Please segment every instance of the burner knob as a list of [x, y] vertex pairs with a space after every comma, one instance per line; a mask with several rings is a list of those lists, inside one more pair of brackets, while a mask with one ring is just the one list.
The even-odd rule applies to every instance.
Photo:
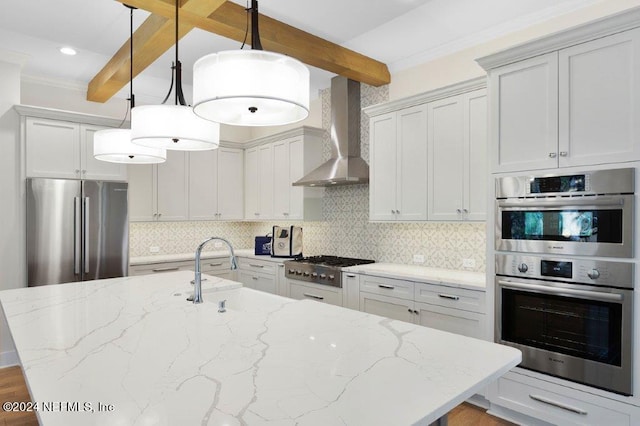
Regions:
[[595, 280], [599, 278], [600, 276], [600, 272], [596, 269], [592, 269], [587, 272], [587, 276], [591, 279]]
[[528, 267], [526, 263], [522, 263], [518, 265], [518, 271], [522, 273], [526, 273], [528, 271]]
[[299, 270], [296, 270], [295, 273], [296, 275], [300, 275], [303, 273]]
[[333, 275], [329, 275], [328, 278], [330, 280], [334, 280], [335, 278], [335, 276]]
[[311, 277], [315, 278], [318, 277], [318, 274], [314, 272], [312, 274], [311, 272]]
[[311, 274], [309, 272], [305, 271], [304, 273], [303, 271], [303, 276], [308, 276]]
[[295, 274], [295, 270], [293, 269], [289, 269], [288, 272], [290, 274]]
[[322, 279], [326, 279], [327, 275], [326, 277], [326, 274], [323, 273], [322, 275], [321, 273], [319, 277]]

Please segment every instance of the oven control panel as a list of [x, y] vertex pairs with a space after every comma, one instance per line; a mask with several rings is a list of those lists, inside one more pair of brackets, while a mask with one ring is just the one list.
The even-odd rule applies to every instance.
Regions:
[[496, 275], [514, 277], [541, 279], [601, 286], [628, 288], [634, 289], [634, 263], [619, 262], [572, 258], [572, 259], [522, 255], [516, 254], [496, 254]]

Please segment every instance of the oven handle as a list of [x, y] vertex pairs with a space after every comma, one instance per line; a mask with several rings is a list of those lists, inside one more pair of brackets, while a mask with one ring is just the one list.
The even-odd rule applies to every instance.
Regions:
[[498, 207], [503, 208], [542, 207], [561, 207], [566, 208], [574, 206], [606, 206], [615, 207], [624, 205], [624, 198], [620, 197], [612, 197], [600, 196], [598, 197], [576, 198], [544, 199], [519, 199], [518, 201], [508, 200], [498, 200]]
[[572, 289], [554, 287], [517, 282], [503, 280], [499, 280], [498, 283], [503, 286], [517, 289], [530, 290], [536, 290], [545, 293], [561, 295], [574, 296], [580, 298], [608, 302], [620, 302], [624, 298], [622, 294], [615, 294], [598, 292]]

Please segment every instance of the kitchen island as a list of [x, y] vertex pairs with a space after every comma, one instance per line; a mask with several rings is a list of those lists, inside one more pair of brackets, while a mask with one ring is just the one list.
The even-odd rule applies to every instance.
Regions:
[[[184, 299], [191, 291], [192, 272], [176, 272], [159, 275], [132, 277], [2, 291], [0, 298], [33, 401], [38, 404], [38, 418], [43, 425], [131, 424], [148, 425], [237, 425], [241, 424], [306, 425], [428, 425], [520, 362], [520, 352], [508, 347], [312, 301], [297, 301], [241, 287], [236, 283], [211, 276], [203, 287], [205, 303], [196, 306]], [[218, 313], [218, 301], [226, 300], [226, 312]]]

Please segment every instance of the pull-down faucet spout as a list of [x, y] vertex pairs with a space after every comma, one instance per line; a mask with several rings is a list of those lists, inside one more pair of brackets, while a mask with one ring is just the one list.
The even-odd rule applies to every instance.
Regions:
[[197, 248], [195, 254], [195, 268], [194, 291], [193, 303], [198, 304], [203, 302], [202, 294], [201, 281], [201, 253], [204, 246], [209, 242], [213, 240], [218, 240], [224, 242], [228, 247], [230, 251], [230, 269], [233, 270], [237, 269], [237, 264], [236, 259], [233, 248], [229, 241], [223, 238], [217, 237], [210, 237], [202, 242]]

